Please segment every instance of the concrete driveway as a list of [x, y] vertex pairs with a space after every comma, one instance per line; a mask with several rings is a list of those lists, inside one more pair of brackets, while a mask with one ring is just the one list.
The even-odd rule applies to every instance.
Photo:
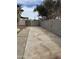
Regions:
[[[44, 29], [40, 27], [30, 27], [26, 28], [18, 34], [18, 39], [17, 37], [18, 41], [17, 47], [18, 45], [18, 52], [17, 50], [18, 55], [18, 59], [55, 59], [56, 57], [56, 53], [60, 51], [61, 39], [60, 41], [61, 38], [57, 36], [56, 35], [51, 33]], [[22, 57], [19, 57], [20, 56]]]

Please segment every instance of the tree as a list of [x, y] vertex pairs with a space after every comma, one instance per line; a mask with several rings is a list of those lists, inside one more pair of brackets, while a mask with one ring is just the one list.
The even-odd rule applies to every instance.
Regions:
[[22, 9], [22, 5], [21, 4], [17, 4], [17, 23], [20, 19], [21, 15], [24, 10]]
[[43, 5], [37, 5], [37, 6], [34, 10], [34, 12], [38, 11], [40, 17], [41, 16], [44, 17], [42, 16], [47, 16], [48, 11], [47, 10]]
[[60, 16], [61, 12], [61, 5], [60, 0], [55, 1], [51, 0], [44, 0], [43, 3], [35, 8], [35, 11], [38, 11], [39, 15], [43, 17], [44, 16], [47, 18], [54, 18], [59, 14]]
[[61, 16], [61, 2], [62, 1], [58, 0], [55, 6], [56, 14], [56, 16]]
[[48, 10], [49, 19], [50, 18], [55, 18], [55, 17], [60, 15], [61, 17], [61, 1], [59, 0], [55, 1], [51, 0], [44, 0], [43, 4]]

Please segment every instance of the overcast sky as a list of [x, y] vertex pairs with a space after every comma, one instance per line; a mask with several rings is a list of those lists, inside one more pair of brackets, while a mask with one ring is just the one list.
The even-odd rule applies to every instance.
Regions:
[[33, 18], [37, 19], [38, 17], [37, 18], [38, 13], [37, 12], [33, 12], [33, 10], [36, 6], [37, 5], [41, 4], [43, 0], [17, 0], [17, 4], [18, 3], [23, 5], [23, 8], [21, 8], [25, 11], [21, 14], [23, 15], [21, 16], [28, 17], [31, 19], [35, 19]]

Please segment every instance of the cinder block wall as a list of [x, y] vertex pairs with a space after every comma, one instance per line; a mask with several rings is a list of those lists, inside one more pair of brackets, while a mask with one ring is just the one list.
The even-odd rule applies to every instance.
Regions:
[[34, 26], [39, 26], [40, 23], [39, 20], [34, 20], [36, 21], [31, 21], [31, 24], [29, 25]]
[[55, 19], [48, 19], [50, 20], [46, 20], [40, 21], [40, 26], [46, 29], [51, 32], [55, 33], [56, 35], [61, 36], [61, 20], [57, 19], [53, 20]]

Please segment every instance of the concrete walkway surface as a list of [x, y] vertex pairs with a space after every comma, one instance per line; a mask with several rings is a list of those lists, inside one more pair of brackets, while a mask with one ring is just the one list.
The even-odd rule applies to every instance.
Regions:
[[29, 28], [24, 28], [22, 31], [17, 34], [17, 59], [23, 59], [25, 48], [27, 41], [28, 34], [29, 32]]
[[[44, 29], [40, 27], [28, 27], [24, 29], [16, 36], [18, 36], [17, 39], [18, 40], [17, 47], [18, 47], [17, 51], [18, 55], [17, 53], [18, 57], [18, 59], [55, 59], [55, 56], [58, 51], [60, 51], [61, 46], [60, 48], [61, 44], [61, 39], [60, 41], [61, 38], [57, 36], [56, 35], [51, 33]], [[19, 57], [20, 56], [22, 57]]]

